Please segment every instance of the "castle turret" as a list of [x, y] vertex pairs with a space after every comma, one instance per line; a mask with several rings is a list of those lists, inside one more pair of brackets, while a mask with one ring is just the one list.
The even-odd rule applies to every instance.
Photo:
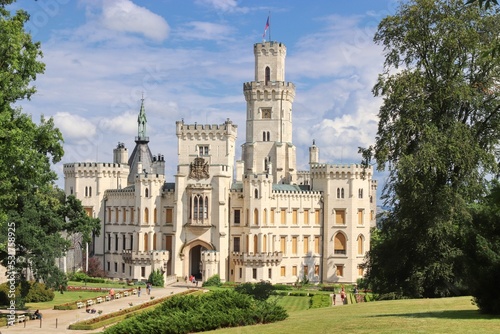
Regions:
[[119, 142], [117, 146], [113, 151], [113, 163], [122, 164], [127, 164], [128, 162], [128, 153], [127, 149], [124, 144], [124, 143]]
[[319, 163], [319, 149], [315, 144], [315, 140], [313, 140], [313, 143], [311, 147], [309, 147], [309, 163], [310, 165]]
[[[295, 181], [296, 169], [296, 159], [295, 148], [292, 142], [292, 106], [295, 95], [295, 86], [291, 83], [285, 81], [285, 66], [286, 48], [284, 44], [277, 42], [266, 42], [254, 44], [255, 66], [255, 81], [245, 83], [243, 88], [247, 106], [246, 141], [243, 145], [243, 158], [245, 165], [244, 174], [252, 173], [256, 174], [269, 173], [276, 183], [291, 183]], [[272, 169], [267, 168], [271, 165]]]

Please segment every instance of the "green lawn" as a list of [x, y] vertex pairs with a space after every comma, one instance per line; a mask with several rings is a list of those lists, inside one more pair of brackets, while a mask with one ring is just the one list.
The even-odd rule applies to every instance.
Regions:
[[494, 317], [482, 315], [478, 312], [477, 307], [471, 304], [471, 297], [457, 297], [455, 298], [429, 299], [419, 299], [392, 301], [385, 301], [355, 304], [316, 309], [312, 309], [290, 312], [287, 320], [271, 324], [224, 329], [208, 332], [217, 334], [270, 333], [332, 333], [336, 332], [343, 333], [500, 333], [500, 317]]
[[310, 307], [309, 306], [310, 297], [283, 296], [272, 296], [268, 299], [271, 301], [277, 300], [277, 304], [283, 306], [289, 313], [299, 311], [306, 310]]
[[48, 302], [38, 303], [26, 303], [26, 305], [30, 310], [43, 309], [52, 309], [56, 305], [67, 303], [72, 301], [76, 301], [80, 299], [94, 298], [100, 295], [105, 295], [105, 292], [99, 292], [77, 291], [66, 291], [61, 295], [58, 291], [54, 292], [55, 296], [53, 300]]

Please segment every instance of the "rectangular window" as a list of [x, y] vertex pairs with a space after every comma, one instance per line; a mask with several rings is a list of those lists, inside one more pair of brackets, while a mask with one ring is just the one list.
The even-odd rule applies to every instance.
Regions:
[[283, 255], [287, 254], [286, 253], [286, 237], [282, 236], [280, 239], [280, 249]]
[[258, 269], [254, 268], [252, 270], [252, 275], [253, 279], [257, 279], [257, 270]]
[[304, 265], [304, 274], [307, 278], [309, 275], [309, 270], [307, 265]]
[[129, 276], [132, 276], [132, 266], [129, 266]]
[[199, 155], [201, 156], [205, 155], [205, 156], [209, 154], [209, 146], [207, 145], [200, 145], [198, 146], [199, 150]]
[[314, 268], [314, 274], [317, 276], [319, 276], [319, 265], [315, 265]]
[[93, 215], [93, 211], [92, 207], [87, 207], [86, 206], [85, 211], [87, 215], [87, 216], [92, 217]]
[[171, 253], [172, 253], [173, 250], [172, 245], [172, 241], [173, 237], [171, 235], [167, 235], [165, 241], [166, 241], [165, 245], [165, 249]]
[[240, 224], [240, 210], [234, 210], [234, 224]]
[[111, 249], [111, 234], [108, 234], [108, 251], [112, 250]]
[[107, 261], [107, 270], [109, 273], [110, 269], [110, 263], [111, 262]]
[[304, 236], [303, 246], [304, 254], [308, 254], [309, 252], [309, 236]]
[[133, 224], [135, 219], [134, 215], [135, 213], [135, 212], [134, 208], [131, 208], [130, 210], [131, 214], [130, 212], [131, 219], [130, 217], [130, 223]]
[[165, 224], [173, 224], [173, 208], [166, 208], [165, 217]]
[[275, 210], [273, 207], [270, 212], [270, 224], [273, 225], [275, 224]]
[[374, 220], [374, 210], [371, 210], [370, 213], [370, 220]]
[[292, 212], [292, 221], [293, 225], [297, 225], [298, 223], [298, 219], [297, 215], [298, 215], [297, 209], [294, 209]]
[[125, 263], [122, 263], [122, 273], [125, 274]]
[[309, 210], [304, 210], [304, 223], [305, 225], [309, 225]]
[[249, 224], [249, 218], [250, 220], [249, 213], [249, 209], [246, 209], [245, 226], [248, 226]]
[[335, 210], [335, 223], [338, 225], [345, 225], [345, 210], [338, 209], [340, 210]]
[[364, 215], [364, 210], [362, 209], [358, 209], [358, 225], [364, 225], [363, 217]]
[[233, 251], [236, 252], [240, 252], [240, 237], [234, 237]]
[[281, 223], [282, 225], [286, 225], [286, 209], [281, 209]]
[[285, 266], [281, 266], [280, 271], [280, 273], [281, 277], [285, 277], [286, 275], [286, 268]]
[[123, 207], [122, 210], [122, 215], [123, 223], [124, 225], [127, 221], [126, 220], [126, 211], [127, 211], [125, 207]]
[[292, 266], [292, 274], [293, 276], [297, 276], [297, 266]]
[[119, 245], [118, 238], [118, 234], [115, 234], [115, 251], [118, 251], [118, 243]]
[[363, 190], [364, 189], [360, 188], [358, 190], [358, 198], [362, 199], [363, 197]]
[[272, 270], [270, 267], [268, 270], [268, 278], [271, 279], [272, 277]]
[[125, 250], [126, 248], [126, 236], [124, 233], [122, 236], [122, 250]]
[[316, 254], [319, 254], [320, 252], [320, 238], [319, 236], [315, 236], [314, 239], [314, 249]]
[[141, 267], [141, 277], [145, 277], [146, 275], [146, 268], [145, 267]]
[[344, 267], [343, 265], [339, 264], [340, 265], [336, 265], [336, 275], [339, 277], [343, 277]]
[[358, 276], [364, 276], [364, 268], [362, 266], [358, 266]]
[[242, 276], [242, 268], [239, 268], [239, 277], [241, 280]]
[[118, 272], [118, 263], [116, 262], [114, 262], [114, 271], [115, 273]]
[[297, 237], [295, 236], [293, 237], [292, 238], [292, 254], [296, 255], [297, 253]]
[[320, 211], [321, 210], [317, 209], [315, 211], [315, 223], [316, 225], [320, 225]]

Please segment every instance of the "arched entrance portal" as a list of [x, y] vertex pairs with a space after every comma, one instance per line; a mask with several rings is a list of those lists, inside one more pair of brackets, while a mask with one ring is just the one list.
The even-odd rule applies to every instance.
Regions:
[[201, 252], [208, 249], [200, 245], [199, 245], [192, 248], [191, 247], [189, 259], [190, 257], [189, 269], [190, 267], [190, 273], [195, 276], [196, 280], [201, 281], [202, 279], [202, 269]]

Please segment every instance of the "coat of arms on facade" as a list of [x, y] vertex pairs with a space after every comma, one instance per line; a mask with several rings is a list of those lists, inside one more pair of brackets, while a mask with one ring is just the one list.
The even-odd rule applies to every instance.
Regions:
[[197, 180], [209, 178], [209, 167], [208, 162], [205, 162], [204, 158], [198, 157], [190, 164], [190, 167], [189, 178], [193, 178]]

